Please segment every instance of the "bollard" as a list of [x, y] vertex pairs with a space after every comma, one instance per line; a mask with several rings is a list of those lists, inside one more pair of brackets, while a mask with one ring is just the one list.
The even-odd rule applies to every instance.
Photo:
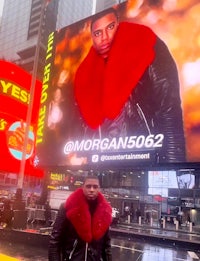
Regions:
[[166, 227], [166, 220], [167, 219], [163, 218], [163, 229], [167, 228]]
[[141, 221], [141, 216], [139, 216], [139, 225], [141, 225], [142, 221], [141, 223], [142, 219]]
[[178, 230], [179, 226], [179, 221], [176, 220], [175, 223], [175, 229]]
[[192, 228], [193, 226], [191, 221], [189, 224], [189, 232], [192, 232]]
[[130, 215], [128, 215], [128, 220], [127, 221], [129, 225], [130, 223]]

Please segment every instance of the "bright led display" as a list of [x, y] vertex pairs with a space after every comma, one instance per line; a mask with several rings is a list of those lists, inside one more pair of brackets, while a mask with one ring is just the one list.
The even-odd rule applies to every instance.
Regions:
[[[136, 1], [128, 1], [114, 7], [115, 12], [111, 13], [105, 11], [54, 32], [49, 35], [43, 84], [37, 138], [37, 152], [40, 166], [95, 166], [116, 164], [130, 166], [139, 164], [144, 165], [157, 165], [165, 163], [175, 163], [200, 162], [200, 116], [200, 107], [199, 102], [200, 84], [198, 72], [199, 58], [198, 36], [200, 32], [198, 24], [199, 20], [198, 4], [186, 4], [179, 1], [170, 8], [164, 3], [155, 6], [147, 1], [143, 1], [143, 5], [136, 5]], [[188, 41], [188, 34], [192, 40]]]

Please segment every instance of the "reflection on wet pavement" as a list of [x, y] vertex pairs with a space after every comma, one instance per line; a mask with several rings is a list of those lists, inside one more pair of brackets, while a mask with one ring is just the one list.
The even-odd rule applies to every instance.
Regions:
[[136, 227], [124, 225], [119, 224], [121, 225], [117, 225], [116, 228], [121, 229], [119, 228], [128, 230], [130, 234], [149, 235], [154, 236], [160, 238], [165, 238], [172, 239], [176, 240], [181, 241], [181, 240], [187, 242], [196, 243], [200, 244], [200, 234], [195, 233], [191, 233], [183, 231], [177, 231], [173, 230], [173, 231], [161, 229], [148, 228]]
[[[3, 255], [8, 255], [11, 257], [17, 258], [20, 261], [44, 261], [48, 260], [47, 257], [47, 249], [41, 248], [32, 247], [29, 245], [20, 244], [14, 243], [4, 242], [0, 242], [0, 253], [5, 254]], [[1, 261], [3, 261], [2, 259]]]
[[[129, 238], [114, 237], [112, 240], [112, 245], [113, 261], [128, 261], [126, 260], [135, 261], [150, 261], [148, 260], [157, 261], [176, 261], [189, 260], [187, 261], [195, 260], [199, 260], [200, 254], [196, 252], [192, 251], [187, 251], [187, 249], [170, 248], [167, 244], [161, 246], [147, 242], [138, 239], [134, 240]], [[0, 253], [13, 257], [17, 258], [21, 261], [43, 261], [47, 260], [47, 248], [40, 248], [32, 247], [29, 245], [9, 243], [7, 242], [0, 242]]]
[[150, 261], [148, 260], [157, 261], [170, 261], [195, 260], [199, 260], [199, 253], [196, 253], [192, 251], [183, 250], [172, 248], [167, 247], [167, 245], [162, 247], [157, 245], [146, 243], [144, 243], [140, 241], [133, 241], [129, 240], [124, 241], [124, 239], [113, 239], [113, 246], [112, 244], [113, 250], [113, 260], [126, 261], [124, 260], [146, 261]]

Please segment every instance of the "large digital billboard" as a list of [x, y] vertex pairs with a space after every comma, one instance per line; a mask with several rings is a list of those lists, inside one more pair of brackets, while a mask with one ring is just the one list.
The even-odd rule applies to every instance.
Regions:
[[116, 164], [131, 166], [135, 164], [151, 164], [155, 165], [173, 163], [200, 162], [200, 107], [199, 102], [200, 90], [199, 63], [199, 37], [200, 29], [198, 25], [200, 21], [199, 14], [200, 5], [198, 1], [161, 1], [143, 1], [131, 0], [115, 6], [102, 12], [54, 32], [49, 35], [44, 76], [37, 140], [37, 152], [39, 163], [44, 166], [94, 166]]
[[[24, 148], [26, 129], [26, 123], [28, 108], [30, 101], [30, 92], [32, 76], [20, 67], [8, 61], [0, 60], [0, 68], [1, 66], [0, 75], [0, 143], [1, 147], [0, 152], [0, 171], [19, 173]], [[32, 114], [30, 121], [30, 128], [28, 133], [26, 153], [25, 172], [26, 174], [42, 176], [43, 172], [34, 168], [33, 159], [34, 158], [36, 134], [41, 91], [42, 86], [41, 81], [36, 79]]]

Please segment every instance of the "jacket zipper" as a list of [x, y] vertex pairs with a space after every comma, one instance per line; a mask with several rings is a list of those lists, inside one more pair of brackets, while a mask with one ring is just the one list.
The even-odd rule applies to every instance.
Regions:
[[71, 251], [69, 256], [69, 260], [71, 260], [73, 254], [77, 245], [78, 241], [77, 238], [74, 242], [72, 251]]
[[86, 243], [85, 253], [85, 257], [84, 261], [87, 261], [88, 249], [88, 243]]
[[139, 112], [143, 119], [149, 134], [150, 136], [151, 132], [145, 116], [143, 112], [143, 111], [138, 103], [136, 103], [137, 109], [138, 107]]

